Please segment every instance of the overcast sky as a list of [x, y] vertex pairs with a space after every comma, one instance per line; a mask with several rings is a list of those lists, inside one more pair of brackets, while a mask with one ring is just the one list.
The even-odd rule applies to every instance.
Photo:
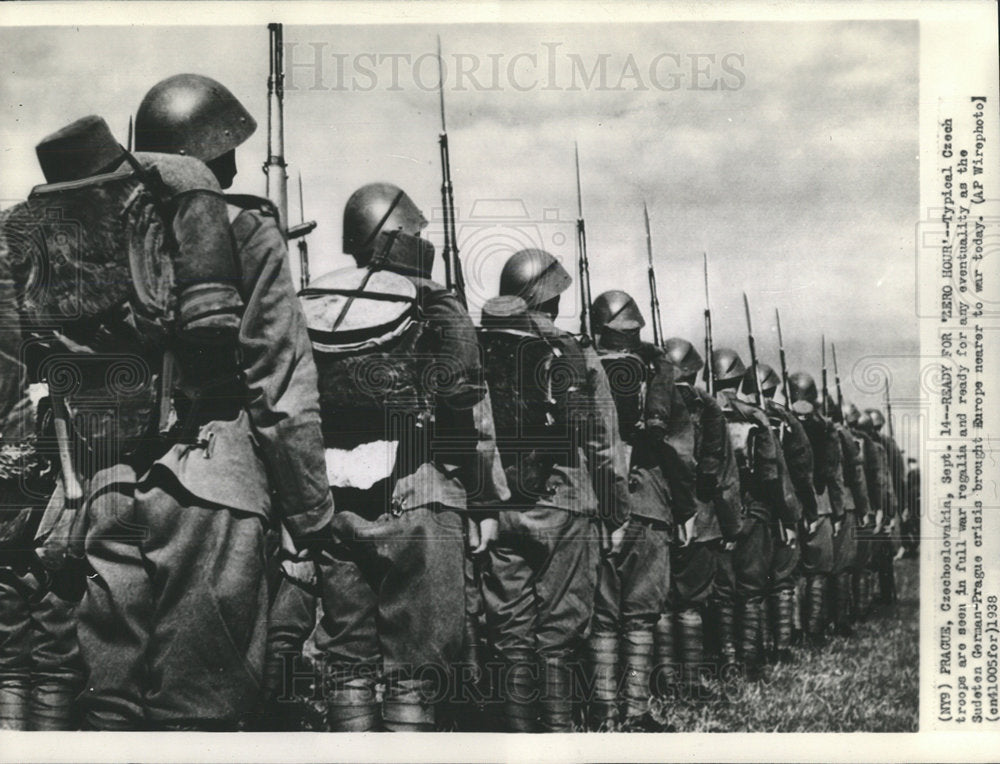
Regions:
[[[702, 250], [709, 255], [715, 343], [747, 352], [741, 292], [749, 294], [761, 360], [777, 365], [774, 307], [780, 308], [791, 370], [819, 372], [821, 332], [836, 344], [846, 396], [868, 406], [881, 401], [879, 368], [888, 368], [897, 410], [917, 409], [919, 352], [914, 304], [914, 231], [918, 217], [917, 22], [865, 22], [687, 23], [649, 25], [284, 27], [291, 58], [310, 67], [286, 68], [286, 156], [290, 169], [291, 221], [298, 222], [297, 175], [304, 176], [306, 216], [320, 222], [310, 241], [313, 276], [349, 263], [340, 253], [342, 207], [353, 190], [368, 181], [390, 181], [404, 187], [432, 220], [440, 209], [439, 120], [434, 53], [438, 31], [444, 47], [448, 124], [460, 235], [473, 310], [496, 291], [499, 269], [514, 248], [543, 245], [575, 272], [573, 142], [578, 139], [594, 296], [611, 287], [631, 291], [648, 315], [642, 200], [648, 201], [666, 336], [677, 335], [702, 343]], [[0, 84], [1, 200], [7, 206], [43, 180], [32, 151], [39, 138], [78, 117], [97, 112], [124, 143], [128, 119], [149, 86], [166, 76], [188, 70], [223, 81], [259, 120], [259, 130], [239, 151], [235, 192], [264, 193], [268, 30], [258, 27], [0, 29], [5, 72]], [[575, 293], [564, 309], [566, 328], [577, 327]], [[440, 250], [440, 229], [432, 223], [427, 234]]]

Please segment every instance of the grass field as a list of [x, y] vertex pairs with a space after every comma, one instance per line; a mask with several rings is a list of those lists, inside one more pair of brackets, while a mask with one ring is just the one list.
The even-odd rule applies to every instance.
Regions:
[[[918, 728], [919, 575], [916, 560], [908, 559], [895, 563], [899, 601], [891, 608], [877, 606], [866, 623], [858, 625], [852, 638], [833, 637], [822, 650], [795, 647], [793, 663], [766, 666], [764, 679], [756, 682], [731, 681], [715, 699], [675, 700], [661, 705], [654, 699], [653, 716], [667, 730], [682, 732], [915, 732]], [[324, 730], [325, 703], [317, 699], [310, 702], [303, 699], [285, 710], [291, 714], [286, 729]], [[477, 717], [466, 730], [500, 731], [497, 707], [486, 717]]]
[[753, 683], [737, 683], [725, 699], [676, 702], [659, 710], [657, 715], [679, 732], [741, 731], [800, 732], [913, 732], [918, 730], [919, 622], [919, 581], [917, 561], [909, 559], [895, 563], [899, 601], [892, 609], [878, 608], [866, 623], [859, 625], [853, 638], [833, 637], [825, 648], [815, 653], [806, 648], [796, 648], [794, 663], [767, 667], [764, 680]]

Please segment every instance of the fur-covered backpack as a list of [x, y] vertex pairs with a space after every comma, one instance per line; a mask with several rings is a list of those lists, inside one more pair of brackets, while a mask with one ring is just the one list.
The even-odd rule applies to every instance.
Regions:
[[329, 448], [349, 449], [378, 440], [408, 441], [414, 430], [427, 431], [433, 415], [434, 364], [433, 333], [417, 311], [417, 288], [408, 278], [390, 271], [350, 267], [326, 274], [299, 293], [318, 371], [320, 403], [325, 445]]

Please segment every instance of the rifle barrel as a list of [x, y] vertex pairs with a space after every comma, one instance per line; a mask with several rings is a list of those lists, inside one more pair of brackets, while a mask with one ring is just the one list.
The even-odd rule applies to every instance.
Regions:
[[745, 292], [743, 292], [743, 298], [748, 334], [748, 342], [751, 360], [751, 374], [753, 387], [757, 404], [762, 405], [762, 396], [758, 376], [758, 364], [749, 305], [748, 298]]
[[284, 153], [283, 126], [283, 25], [279, 23], [268, 24], [270, 44], [270, 71], [268, 81], [268, 153], [265, 169], [267, 183], [266, 188], [266, 195], [278, 209], [282, 231], [288, 228], [287, 174]]
[[578, 203], [577, 238], [582, 305], [581, 310], [581, 335], [593, 340], [590, 316], [592, 302], [591, 293], [589, 262], [586, 239], [586, 233], [582, 202], [582, 187], [580, 169], [578, 144], [574, 142], [576, 178], [577, 197]]
[[784, 346], [780, 318], [780, 313], [776, 307], [775, 312], [779, 346], [779, 354], [781, 366], [783, 391], [786, 407], [791, 406], [786, 356]]
[[652, 251], [652, 245], [650, 224], [647, 206], [644, 200], [643, 207], [648, 259], [648, 276], [651, 299], [651, 308], [654, 338], [654, 344], [658, 347], [662, 347], [664, 341], [655, 273]]
[[710, 394], [714, 395], [715, 387], [713, 353], [712, 326], [709, 291], [708, 269], [707, 252], [703, 252], [703, 263], [705, 298], [704, 320], [705, 324], [705, 356], [704, 377], [706, 384], [706, 388]]

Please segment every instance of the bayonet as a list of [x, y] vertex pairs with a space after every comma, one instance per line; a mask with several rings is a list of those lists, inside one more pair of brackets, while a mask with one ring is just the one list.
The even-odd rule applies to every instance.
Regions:
[[791, 406], [787, 364], [780, 319], [780, 313], [776, 307], [775, 312], [779, 349], [782, 378], [782, 387], [785, 400], [785, 407]]
[[821, 410], [824, 417], [829, 415], [827, 403], [828, 393], [828, 378], [826, 360], [826, 354], [825, 333], [821, 337], [821, 357], [822, 379], [822, 395]]
[[439, 81], [438, 85], [441, 123], [441, 131], [439, 135], [439, 144], [442, 169], [442, 183], [441, 190], [443, 211], [444, 243], [442, 253], [445, 269], [445, 281], [447, 288], [453, 292], [463, 304], [467, 306], [466, 288], [458, 250], [453, 187], [451, 175], [449, 146], [446, 122], [446, 115], [444, 95], [444, 75], [440, 35], [437, 39], [437, 55], [439, 74]]
[[703, 260], [705, 303], [704, 317], [705, 327], [705, 356], [704, 377], [707, 391], [714, 396], [715, 387], [713, 355], [712, 321], [710, 303], [708, 269], [707, 253], [703, 251]]
[[889, 380], [886, 376], [884, 388], [886, 411], [886, 423], [890, 440], [891, 438], [894, 442], [893, 420], [892, 417], [891, 401], [889, 391]]
[[647, 206], [644, 200], [643, 205], [648, 261], [648, 278], [650, 293], [654, 343], [658, 347], [663, 347], [664, 340], [662, 327], [660, 310], [653, 259], [650, 223]]
[[577, 222], [577, 240], [582, 307], [581, 312], [581, 334], [589, 340], [593, 340], [590, 316], [592, 302], [591, 295], [589, 260], [587, 251], [586, 236], [582, 199], [582, 190], [578, 144], [574, 142], [578, 215]]
[[831, 342], [831, 349], [834, 372], [835, 384], [837, 396], [837, 405], [842, 413], [844, 404], [839, 373], [835, 344]]
[[747, 295], [743, 291], [743, 298], [748, 335], [748, 340], [751, 362], [751, 375], [755, 399], [758, 406], [763, 406], [763, 401], [758, 376], [758, 363], [755, 345], [755, 339], [753, 334], [749, 304]]
[[129, 152], [133, 151], [133, 117], [131, 114], [129, 118], [127, 137], [127, 149]]

